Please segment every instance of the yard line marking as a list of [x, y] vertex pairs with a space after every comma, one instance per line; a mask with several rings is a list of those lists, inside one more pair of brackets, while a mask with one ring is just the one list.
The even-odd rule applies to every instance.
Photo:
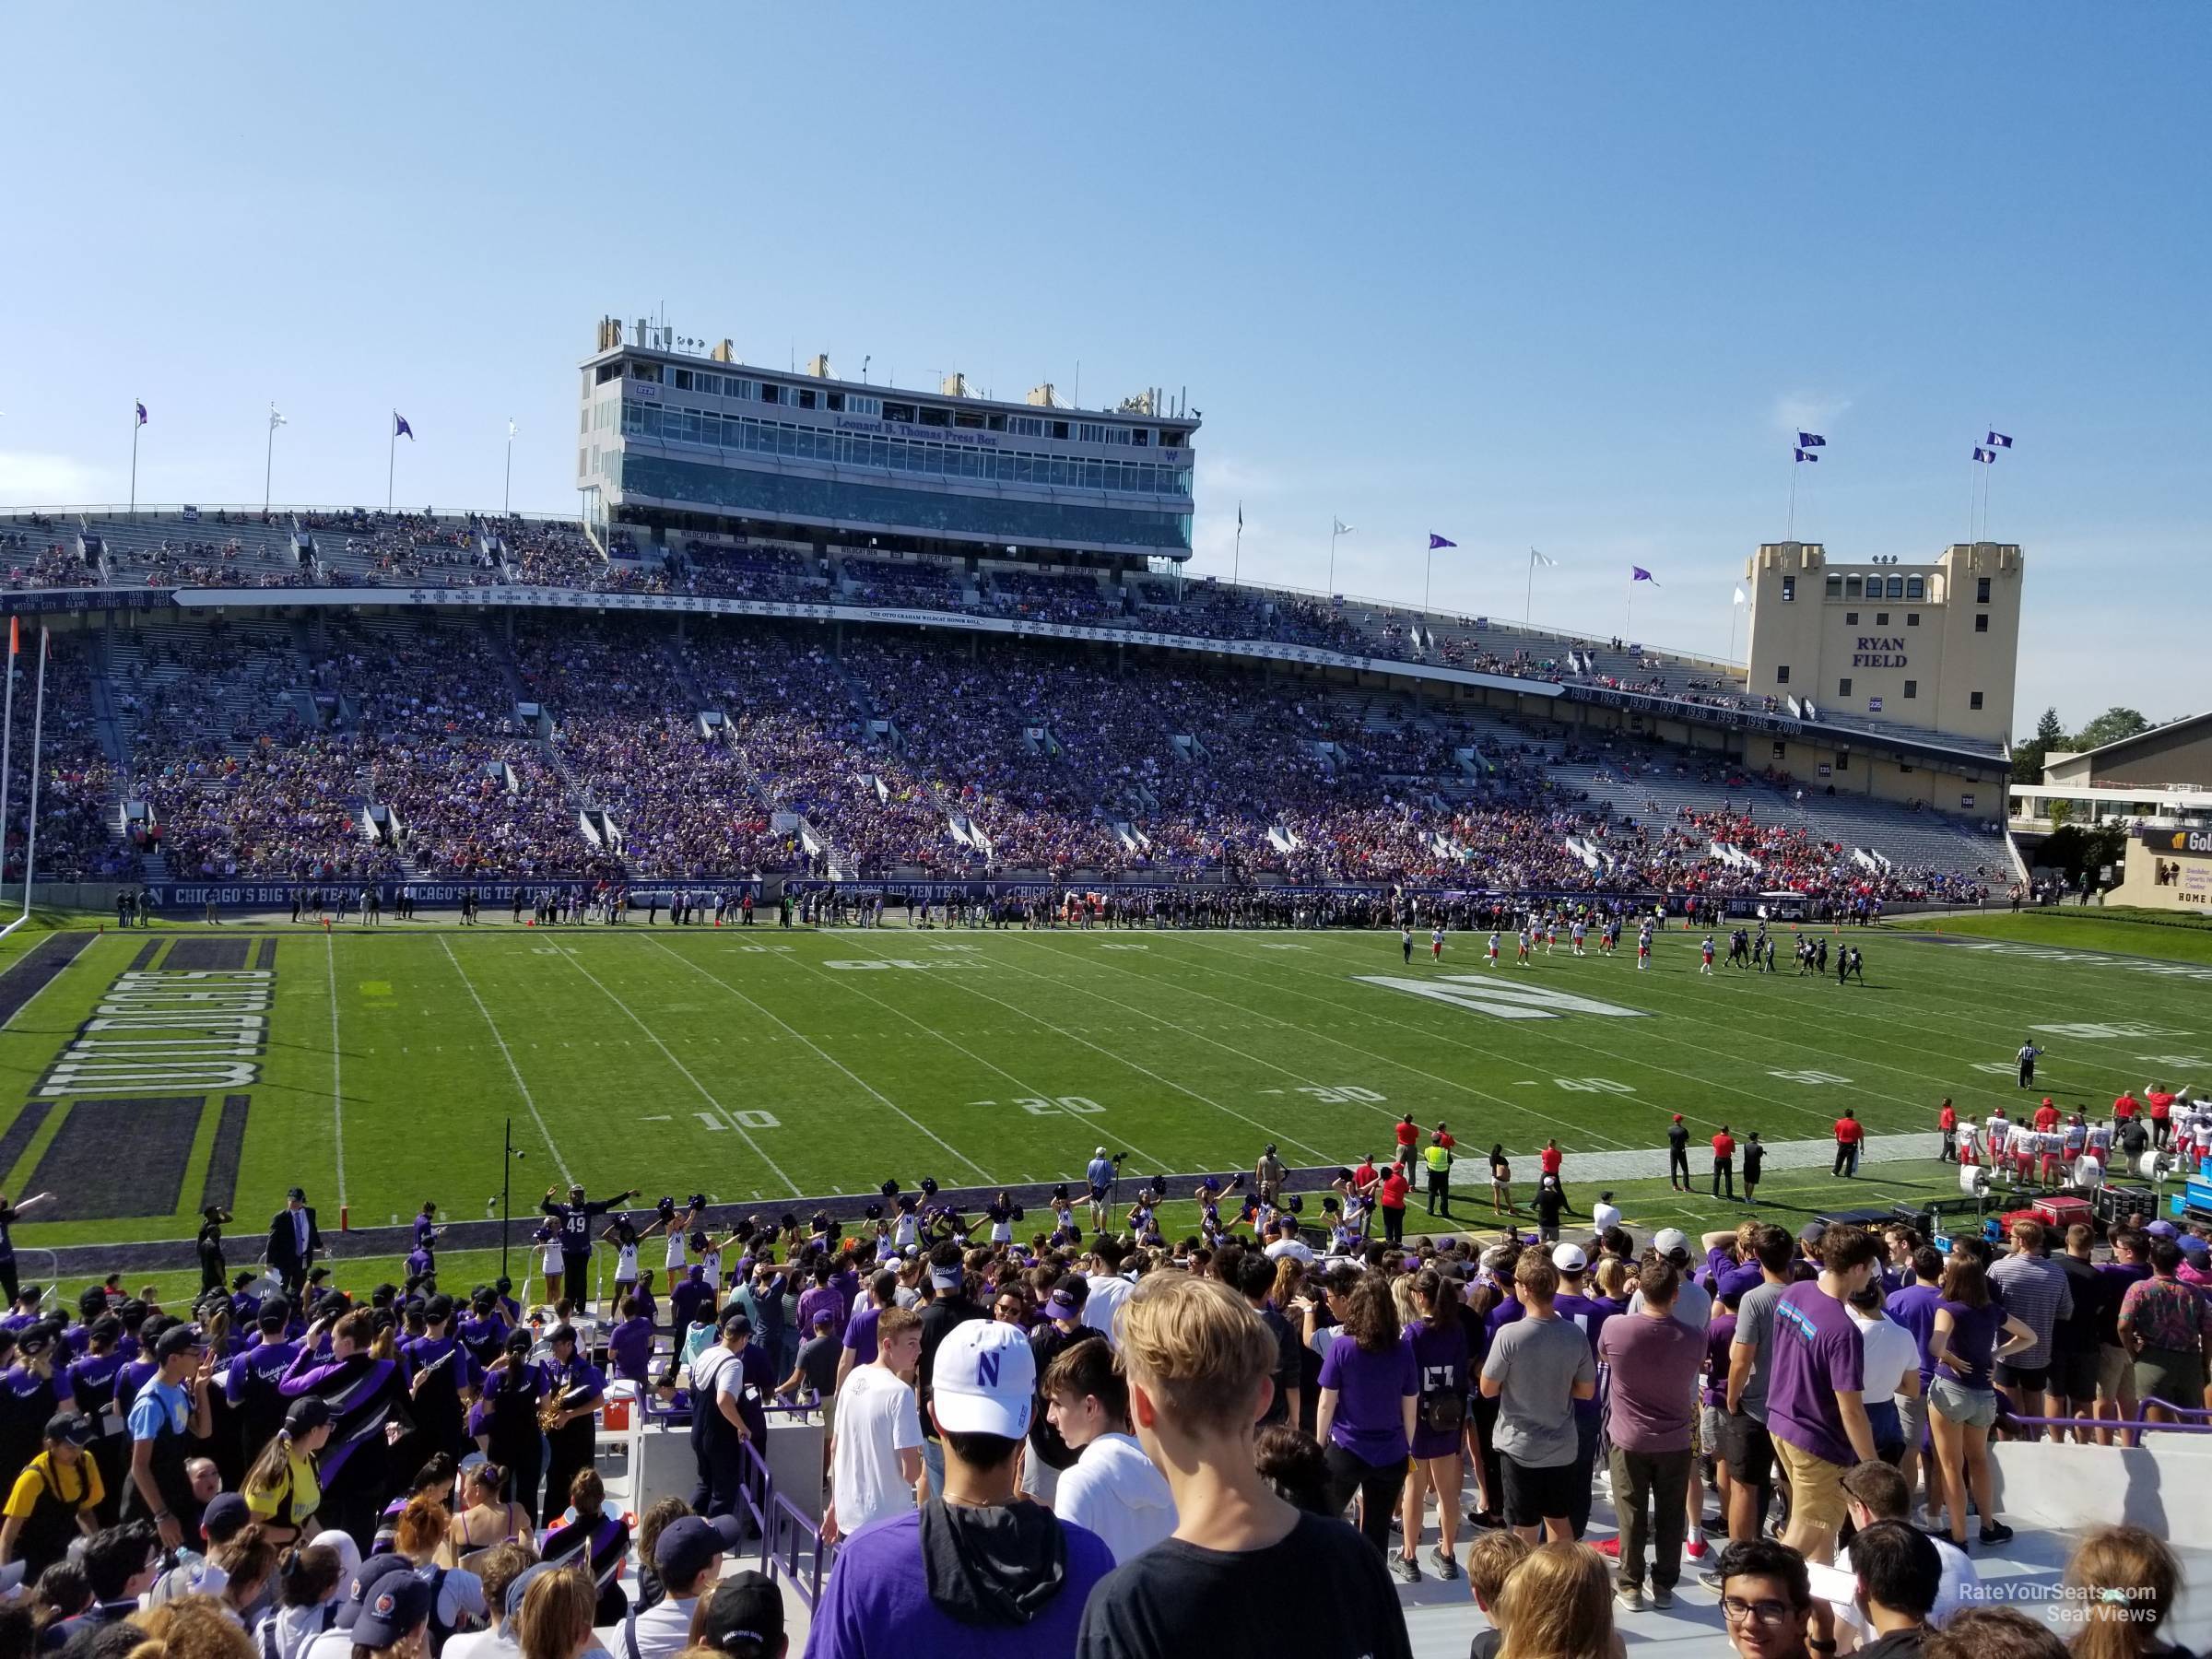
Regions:
[[[989, 1172], [906, 1111], [804, 1033], [727, 982], [653, 937], [646, 941], [739, 999], [757, 1013], [774, 1022], [878, 1101], [917, 1129], [989, 1184], [994, 1179]], [[794, 1185], [794, 1195], [800, 1195]]]
[[334, 1131], [334, 1153], [336, 1168], [336, 1184], [340, 1208], [344, 1209], [347, 1202], [344, 1161], [341, 1059], [336, 984], [335, 975], [335, 948], [330, 935], [326, 932], [326, 970], [331, 1010]]
[[530, 1114], [543, 1138], [564, 1182], [573, 1184], [573, 1178], [545, 1121], [503, 1036], [452, 948], [444, 934], [441, 932], [437, 938], [491, 1033]]
[[[1692, 1083], [1700, 1088], [1724, 1091], [1744, 1097], [1763, 1109], [1794, 1112], [1824, 1123], [1827, 1114], [1817, 1109], [1798, 1106], [1785, 1101], [1775, 1100], [1734, 1085], [1720, 1082], [1666, 1066], [1646, 1056], [1632, 1054], [1597, 1045], [1577, 1031], [1575, 1039], [1577, 1045], [1587, 1051]], [[1373, 1018], [1492, 1059], [1506, 1060], [1508, 1055], [1433, 1029], [1379, 1014]], [[1338, 999], [1274, 982], [1282, 993], [1349, 1011], [1352, 1006]], [[1211, 947], [1193, 938], [1190, 943], [1256, 968], [1261, 959], [1226, 947]], [[1333, 983], [1340, 982], [1338, 974], [1331, 970], [1308, 968], [1288, 963], [1288, 971], [1325, 980]], [[1185, 960], [1196, 970], [1243, 980], [1248, 976], [1184, 959], [1170, 959]], [[1672, 1108], [1641, 1098], [1618, 1097], [1621, 1100], [1646, 1107], [1655, 1112], [1671, 1113]], [[1668, 1037], [1664, 1031], [1639, 1032], [1663, 1041], [1683, 1043], [1689, 1040]], [[1909, 1104], [1893, 1096], [1880, 1095], [1870, 1089], [1863, 1092], [1897, 1103]], [[1549, 1122], [1567, 1124], [1569, 1121], [1542, 1113], [1535, 1113]], [[1588, 1135], [1585, 1125], [1571, 1124], [1577, 1134]], [[1700, 1123], [1721, 1121], [1717, 1119], [1697, 1118]], [[1331, 952], [1332, 959], [1345, 959]], [[1208, 994], [1195, 992], [1192, 994], [1205, 995]]]
[[[1324, 1163], [1334, 1161], [1321, 1149], [1211, 1099], [1106, 1047], [1077, 1034], [1028, 1009], [998, 998], [957, 977], [949, 982], [961, 989], [1095, 1051], [1171, 1088], [1258, 1128], [1277, 1140], [1312, 1153]], [[1018, 967], [1015, 971], [1032, 978], [1046, 978]], [[1157, 1022], [1167, 1029], [1177, 1029], [1165, 1020]], [[1141, 1015], [1144, 1010], [1131, 1010]]]
[[[978, 1065], [995, 1073], [1033, 1097], [1047, 1095], [1049, 1091], [1025, 1082], [1016, 1075], [923, 1020], [888, 1003], [851, 981], [862, 976], [851, 976], [836, 984], [838, 990], [860, 996], [963, 1054]], [[1140, 1159], [1164, 1171], [1169, 1165], [1124, 1138], [1124, 1144]], [[810, 964], [802, 964], [818, 977], [828, 981], [830, 975]], [[895, 1034], [891, 1032], [883, 1032], [878, 1035], [888, 1039]]]
[[802, 1190], [773, 1160], [749, 1133], [629, 1006], [619, 998], [582, 963], [581, 953], [567, 953], [564, 958], [637, 1026], [711, 1106], [729, 1120], [730, 1124], [768, 1168], [790, 1189], [793, 1197], [804, 1196]]
[[[1135, 971], [1063, 950], [1057, 950], [1042, 942], [1024, 940], [1049, 956], [1106, 969], [1129, 977], [1138, 978], [1152, 987], [1171, 989], [1221, 1004], [1251, 1018], [1265, 1019], [1286, 1030], [1321, 1037], [1323, 1041], [1368, 1058], [1491, 1102], [1559, 1125], [1589, 1139], [1602, 1140], [1609, 1148], [1623, 1148], [1630, 1145], [1594, 1132], [1588, 1125], [1515, 1105], [1484, 1090], [1371, 1050], [1270, 1014], [1183, 985], [1166, 983]], [[1197, 1037], [1197, 1040], [1312, 1086], [1319, 1079], [1202, 1034], [1195, 1028], [1183, 1026], [1164, 1018], [1160, 1021], [1167, 1027]], [[1082, 994], [1128, 1009], [1133, 1006], [1063, 979], [1047, 982], [1067, 985]], [[1399, 1114], [1386, 1106], [1359, 1101], [1365, 1108], [1394, 1120]], [[1191, 964], [1203, 971], [1226, 972], [1196, 962]], [[1014, 971], [1041, 979], [1047, 976], [1030, 973], [1029, 970], [1018, 968]], [[1312, 994], [1291, 991], [1293, 994]], [[1142, 1014], [1146, 1010], [1131, 1008]]]

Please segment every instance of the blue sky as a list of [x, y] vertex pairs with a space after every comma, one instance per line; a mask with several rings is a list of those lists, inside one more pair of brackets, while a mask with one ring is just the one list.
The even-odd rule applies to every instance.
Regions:
[[2198, 177], [2212, 135], [2201, 82], [2212, 10], [2176, 4], [2112, 7], [1942, 6], [716, 6], [40, 7], [14, 16], [0, 140], [13, 193], [0, 283], [18, 339], [0, 377], [0, 504], [124, 499], [132, 398], [147, 402], [141, 500], [259, 500], [266, 405], [280, 405], [278, 500], [381, 503], [389, 408], [404, 410], [421, 440], [398, 456], [401, 502], [497, 506], [510, 416], [518, 506], [571, 509], [578, 359], [601, 312], [649, 312], [773, 365], [827, 350], [839, 370], [921, 385], [955, 368], [1002, 396], [1048, 378], [1095, 404], [1162, 383], [1203, 409], [1197, 570], [1229, 571], [1240, 499], [1245, 573], [1321, 588], [1333, 514], [1357, 527], [1338, 547], [1339, 592], [1418, 598], [1428, 530], [1461, 544], [1435, 566], [1439, 602], [1517, 617], [1532, 544], [1559, 561], [1537, 581], [1537, 619], [1618, 630], [1631, 561], [1661, 579], [1636, 594], [1640, 638], [1717, 653], [1728, 644], [1729, 590], [1752, 546], [1784, 535], [1795, 426], [1830, 438], [1796, 522], [1837, 557], [1926, 557], [1966, 534], [1971, 446], [1993, 424], [2018, 440], [1993, 476], [1989, 532], [2028, 550], [2020, 724], [2051, 701], [2075, 724], [2116, 700], [2170, 718], [2212, 701], [2194, 685], [2207, 543], [2203, 284], [2212, 239]]

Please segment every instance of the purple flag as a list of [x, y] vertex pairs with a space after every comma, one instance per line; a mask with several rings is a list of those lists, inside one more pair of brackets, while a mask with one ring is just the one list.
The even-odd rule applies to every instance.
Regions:
[[1824, 447], [1827, 441], [1824, 436], [1800, 430], [1797, 435], [1797, 447], [1807, 449]]
[[1650, 571], [1641, 567], [1632, 565], [1632, 582], [1650, 582], [1657, 585]]
[[148, 418], [147, 407], [142, 401], [135, 401], [135, 409], [136, 424], [141, 427], [147, 423]]
[[414, 441], [414, 435], [410, 426], [404, 417], [394, 411], [394, 427], [393, 437], [406, 436]]
[[1972, 451], [1972, 457], [1975, 462], [1985, 464], [1993, 464], [1996, 457], [1995, 451], [1977, 446]]
[[2013, 446], [2013, 439], [2008, 435], [1991, 430], [1987, 435], [1983, 442], [1989, 447], [2008, 449]]
[[1429, 550], [1432, 551], [1441, 548], [1456, 548], [1457, 543], [1434, 533], [1429, 535]]
[[1801, 448], [1793, 450], [1795, 462], [1818, 464], [1821, 457]]

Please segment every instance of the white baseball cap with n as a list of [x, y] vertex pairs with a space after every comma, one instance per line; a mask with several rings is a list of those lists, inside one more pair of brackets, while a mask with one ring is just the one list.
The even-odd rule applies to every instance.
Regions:
[[1580, 1273], [1585, 1269], [1587, 1263], [1585, 1253], [1580, 1246], [1568, 1242], [1560, 1242], [1554, 1247], [1551, 1258], [1556, 1268], [1565, 1273]]
[[935, 1355], [933, 1389], [934, 1407], [939, 1428], [946, 1432], [980, 1432], [1015, 1440], [1025, 1436], [1030, 1425], [1036, 1382], [1035, 1361], [1029, 1341], [1017, 1326], [995, 1321], [972, 1320], [960, 1324], [946, 1336]]
[[1687, 1254], [1690, 1243], [1686, 1233], [1680, 1230], [1669, 1228], [1660, 1230], [1653, 1239], [1653, 1247], [1661, 1256], [1671, 1258], [1678, 1253]]

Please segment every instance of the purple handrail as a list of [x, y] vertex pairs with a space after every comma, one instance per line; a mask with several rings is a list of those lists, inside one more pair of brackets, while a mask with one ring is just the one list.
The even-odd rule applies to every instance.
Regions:
[[[772, 1494], [772, 1525], [765, 1554], [782, 1573], [795, 1593], [811, 1611], [816, 1606], [830, 1547], [821, 1539], [818, 1524], [784, 1494]], [[806, 1578], [802, 1581], [797, 1562], [803, 1548], [810, 1565]]]

